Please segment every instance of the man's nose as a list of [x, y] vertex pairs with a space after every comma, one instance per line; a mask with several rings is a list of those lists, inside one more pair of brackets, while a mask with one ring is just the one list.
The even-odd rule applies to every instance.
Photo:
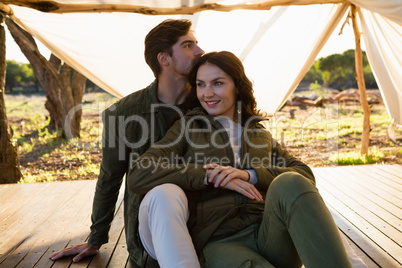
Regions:
[[206, 52], [197, 45], [196, 48], [195, 54], [196, 56], [200, 56], [204, 54]]

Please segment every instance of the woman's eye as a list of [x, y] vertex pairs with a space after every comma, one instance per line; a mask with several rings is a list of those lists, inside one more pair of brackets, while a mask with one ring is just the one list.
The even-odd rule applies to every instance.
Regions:
[[196, 85], [198, 86], [196, 87], [203, 87], [204, 85], [204, 83], [200, 82], [199, 81]]
[[218, 81], [216, 81], [215, 84], [216, 85], [218, 86], [224, 84], [222, 82]]

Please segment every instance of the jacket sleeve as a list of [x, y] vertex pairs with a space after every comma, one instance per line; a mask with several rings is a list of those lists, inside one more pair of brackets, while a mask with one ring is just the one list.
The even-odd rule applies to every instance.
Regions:
[[202, 168], [203, 164], [194, 162], [196, 159], [185, 159], [184, 156], [188, 148], [185, 134], [184, 123], [179, 119], [168, 131], [163, 138], [152, 146], [142, 155], [137, 160], [129, 172], [128, 177], [128, 186], [131, 191], [138, 194], [144, 194], [156, 186], [166, 183], [173, 183], [185, 190], [201, 190], [205, 189], [209, 186], [204, 184], [204, 179], [206, 171]]
[[108, 242], [108, 234], [113, 217], [118, 196], [124, 175], [126, 173], [128, 166], [128, 148], [122, 144], [119, 135], [118, 126], [115, 125], [117, 120], [109, 120], [110, 116], [115, 116], [114, 113], [109, 110], [105, 110], [102, 116], [104, 125], [102, 139], [102, 160], [100, 169], [100, 173], [98, 177], [93, 204], [91, 219], [92, 220], [91, 231], [89, 238], [88, 243], [95, 245], [100, 245]]
[[256, 186], [259, 189], [267, 190], [270, 184], [274, 178], [283, 173], [288, 172], [295, 172], [300, 174], [315, 183], [315, 179], [312, 170], [304, 163], [298, 159], [292, 156], [288, 151], [283, 149], [279, 143], [275, 140], [271, 138], [272, 150], [272, 165], [268, 166], [260, 166], [256, 171], [258, 179]]

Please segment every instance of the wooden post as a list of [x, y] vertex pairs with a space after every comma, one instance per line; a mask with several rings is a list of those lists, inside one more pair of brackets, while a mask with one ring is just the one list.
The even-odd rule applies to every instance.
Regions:
[[355, 53], [355, 58], [356, 78], [359, 90], [360, 96], [360, 100], [363, 111], [363, 127], [361, 147], [361, 154], [368, 154], [369, 141], [370, 131], [370, 108], [367, 101], [366, 90], [363, 72], [363, 64], [360, 37], [361, 34], [357, 23], [356, 12], [356, 7], [353, 5], [351, 5], [351, 14], [355, 39], [356, 46]]
[[0, 172], [0, 183], [13, 183], [17, 182], [21, 179], [22, 175], [20, 170], [19, 159], [17, 154], [17, 150], [16, 146], [12, 143], [12, 130], [9, 126], [6, 111], [4, 96], [5, 87], [6, 69], [6, 55], [5, 32], [5, 14], [0, 11]]

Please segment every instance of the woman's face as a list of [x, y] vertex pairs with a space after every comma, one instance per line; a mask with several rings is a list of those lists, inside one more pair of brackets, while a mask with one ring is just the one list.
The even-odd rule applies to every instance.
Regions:
[[215, 65], [207, 63], [200, 66], [197, 73], [196, 85], [197, 93], [197, 97], [203, 107], [207, 112], [209, 114], [213, 116], [228, 117], [233, 121], [235, 117], [236, 97], [237, 91], [233, 79], [221, 69]]

